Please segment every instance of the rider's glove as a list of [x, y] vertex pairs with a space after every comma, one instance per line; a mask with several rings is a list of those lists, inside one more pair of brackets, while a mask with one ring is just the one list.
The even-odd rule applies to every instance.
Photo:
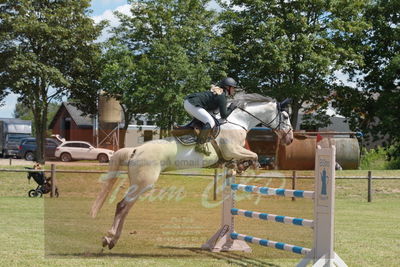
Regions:
[[237, 105], [233, 103], [232, 102], [228, 108], [228, 109], [232, 111], [233, 110], [237, 108]]

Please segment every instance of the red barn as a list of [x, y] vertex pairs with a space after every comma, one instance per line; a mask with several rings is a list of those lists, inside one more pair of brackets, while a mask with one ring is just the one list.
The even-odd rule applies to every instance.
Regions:
[[75, 141], [85, 141], [95, 145], [95, 137], [93, 133], [93, 119], [88, 116], [84, 116], [81, 111], [67, 102], [63, 102], [59, 109], [53, 118], [48, 128], [51, 129], [53, 134], [58, 134], [63, 137], [68, 141], [72, 140]]

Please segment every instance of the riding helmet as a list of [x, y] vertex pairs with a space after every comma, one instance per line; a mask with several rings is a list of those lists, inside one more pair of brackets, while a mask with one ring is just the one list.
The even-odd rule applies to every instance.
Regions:
[[237, 87], [237, 83], [234, 79], [230, 77], [225, 77], [227, 78], [222, 79], [219, 84], [220, 87], [225, 88], [227, 86], [231, 87], [235, 87], [235, 88]]

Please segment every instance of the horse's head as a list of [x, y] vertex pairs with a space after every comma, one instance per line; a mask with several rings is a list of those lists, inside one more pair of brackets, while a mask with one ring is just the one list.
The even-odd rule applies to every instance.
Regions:
[[275, 127], [271, 127], [276, 133], [279, 137], [282, 143], [286, 145], [288, 145], [292, 143], [293, 139], [293, 129], [291, 124], [289, 115], [287, 111], [287, 106], [290, 104], [291, 100], [289, 99], [285, 99], [284, 101], [276, 103], [277, 121], [275, 122], [276, 126]]
[[293, 140], [293, 131], [288, 112], [286, 110], [291, 100], [287, 99], [281, 102], [275, 102], [271, 98], [262, 96], [258, 94], [243, 94], [236, 97], [233, 101], [239, 108], [241, 110], [247, 113], [247, 121], [249, 122], [248, 127], [251, 128], [261, 123], [263, 126], [271, 128], [278, 136], [282, 144], [289, 145]]

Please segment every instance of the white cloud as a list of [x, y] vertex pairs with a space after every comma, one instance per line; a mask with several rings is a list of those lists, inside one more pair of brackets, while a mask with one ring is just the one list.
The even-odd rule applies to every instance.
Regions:
[[105, 5], [112, 4], [118, 2], [116, 3], [120, 2], [123, 3], [121, 2], [125, 2], [125, 0], [101, 0], [101, 2], [100, 0], [101, 4]]
[[338, 84], [343, 84], [343, 85], [355, 88], [357, 87], [357, 83], [349, 80], [349, 75], [344, 73], [341, 71], [336, 71], [335, 70], [334, 75], [336, 79], [335, 83]]
[[214, 0], [212, 1], [211, 1], [207, 4], [206, 8], [209, 10], [213, 10], [219, 12], [222, 10], [221, 6]]
[[11, 118], [15, 108], [15, 106], [17, 102], [18, 95], [14, 94], [10, 94], [2, 101], [4, 102], [4, 106], [0, 107], [0, 117], [3, 118]]
[[92, 17], [92, 18], [96, 24], [103, 20], [107, 20], [109, 22], [109, 26], [103, 30], [103, 31], [102, 35], [98, 38], [97, 42], [102, 42], [108, 39], [110, 36], [109, 30], [113, 27], [115, 27], [119, 25], [119, 21], [117, 17], [112, 12], [117, 11], [121, 13], [126, 15], [130, 15], [130, 7], [132, 7], [128, 4], [127, 4], [120, 6], [113, 10], [108, 10], [104, 11], [101, 15]]
[[113, 10], [108, 10], [104, 11], [101, 15], [92, 17], [96, 24], [102, 20], [108, 20], [112, 26], [114, 26], [118, 25], [118, 21], [116, 17], [114, 16], [113, 12], [116, 11], [120, 12], [124, 14], [129, 15], [130, 13], [130, 6], [129, 4], [125, 4], [125, 5], [120, 6]]

